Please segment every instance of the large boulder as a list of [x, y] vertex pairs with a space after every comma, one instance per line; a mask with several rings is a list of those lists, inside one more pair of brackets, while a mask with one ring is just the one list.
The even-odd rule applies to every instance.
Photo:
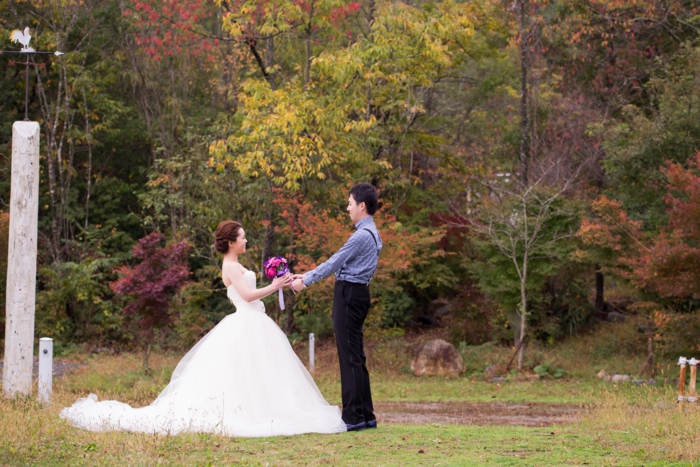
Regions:
[[416, 376], [427, 375], [439, 375], [458, 376], [464, 369], [464, 365], [461, 356], [453, 345], [441, 339], [435, 339], [423, 343], [416, 352], [410, 364], [410, 368]]

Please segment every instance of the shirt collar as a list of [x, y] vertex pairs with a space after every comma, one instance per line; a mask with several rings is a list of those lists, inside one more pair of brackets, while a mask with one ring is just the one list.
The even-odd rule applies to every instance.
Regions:
[[373, 223], [373, 218], [372, 216], [368, 216], [358, 221], [359, 222], [355, 225], [355, 229], [358, 230], [368, 224]]

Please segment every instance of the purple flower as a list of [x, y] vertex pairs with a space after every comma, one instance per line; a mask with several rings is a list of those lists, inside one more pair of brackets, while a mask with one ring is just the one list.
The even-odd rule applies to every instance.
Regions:
[[269, 258], [264, 264], [264, 269], [268, 279], [272, 279], [276, 277], [280, 277], [290, 272], [285, 258], [277, 256]]

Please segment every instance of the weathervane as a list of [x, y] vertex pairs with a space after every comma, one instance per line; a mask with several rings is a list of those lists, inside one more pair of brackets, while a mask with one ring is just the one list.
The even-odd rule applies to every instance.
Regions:
[[29, 55], [54, 55], [59, 56], [63, 54], [62, 52], [38, 52], [33, 48], [28, 45], [31, 39], [30, 27], [25, 27], [23, 32], [19, 30], [12, 31], [9, 38], [15, 43], [19, 42], [23, 46], [20, 51], [0, 51], [0, 54], [22, 54], [27, 55], [25, 62], [19, 62], [12, 60], [8, 61], [10, 65], [26, 65], [25, 82], [25, 116], [24, 121], [29, 121], [28, 116], [29, 79], [29, 65], [34, 65], [42, 68], [46, 67], [44, 63], [35, 63], [30, 61]]

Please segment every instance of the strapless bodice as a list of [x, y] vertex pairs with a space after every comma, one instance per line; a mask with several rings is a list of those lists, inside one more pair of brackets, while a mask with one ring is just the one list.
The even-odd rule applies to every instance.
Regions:
[[[245, 311], [260, 312], [265, 313], [265, 307], [261, 300], [255, 300], [251, 302], [248, 302], [243, 299], [232, 284], [227, 287], [227, 295], [236, 308], [237, 312]], [[251, 290], [256, 289], [256, 277], [254, 272], [247, 269], [243, 276]]]

